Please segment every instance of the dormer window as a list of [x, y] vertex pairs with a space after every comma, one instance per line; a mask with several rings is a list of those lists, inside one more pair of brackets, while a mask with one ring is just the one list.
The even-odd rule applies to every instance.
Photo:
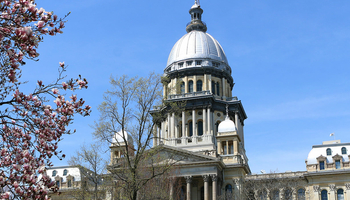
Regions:
[[194, 61], [196, 62], [196, 65], [201, 65], [203, 63], [201, 62], [203, 61], [199, 60]]
[[342, 146], [341, 151], [343, 155], [346, 154], [347, 154], [347, 150], [344, 146], [343, 148]]
[[184, 64], [183, 62], [182, 62], [178, 64], [179, 68], [182, 68]]
[[68, 172], [68, 170], [66, 168], [63, 172], [63, 176], [66, 176]]
[[324, 161], [320, 161], [319, 163], [320, 167], [320, 170], [324, 170], [325, 169], [325, 165]]
[[328, 156], [332, 155], [332, 152], [330, 148], [327, 148], [326, 153], [327, 153], [327, 157]]
[[340, 169], [341, 168], [340, 161], [341, 160], [335, 160], [335, 167], [336, 169]]
[[186, 65], [188, 66], [192, 66], [193, 61], [186, 61]]
[[52, 177], [55, 177], [57, 175], [57, 171], [55, 170], [53, 171], [52, 172]]

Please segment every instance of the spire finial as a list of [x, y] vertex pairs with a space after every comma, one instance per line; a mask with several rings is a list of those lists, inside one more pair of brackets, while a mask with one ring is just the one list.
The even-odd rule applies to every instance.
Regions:
[[191, 8], [189, 12], [191, 15], [191, 21], [188, 25], [187, 23], [186, 31], [189, 32], [193, 31], [191, 30], [196, 30], [206, 32], [207, 30], [206, 24], [201, 20], [201, 16], [203, 12], [204, 11], [200, 8], [200, 4], [199, 0], [195, 0], [195, 2], [193, 6]]

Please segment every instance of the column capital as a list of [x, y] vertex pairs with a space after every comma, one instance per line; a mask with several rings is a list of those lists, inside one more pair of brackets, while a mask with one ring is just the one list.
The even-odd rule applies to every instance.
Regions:
[[186, 183], [191, 183], [193, 179], [192, 176], [186, 176], [184, 177], [186, 181]]
[[347, 190], [350, 190], [350, 183], [345, 183], [345, 186]]
[[232, 179], [234, 184], [237, 185], [239, 185], [241, 181], [241, 179], [239, 178], [234, 178]]
[[208, 182], [210, 178], [210, 176], [208, 175], [202, 175], [204, 182]]
[[319, 192], [320, 187], [318, 186], [320, 185], [314, 185], [313, 188], [314, 192]]
[[329, 187], [331, 191], [334, 191], [335, 189], [335, 184], [330, 184]]
[[218, 180], [218, 176], [215, 174], [211, 174], [210, 176], [212, 180], [213, 181], [217, 181]]

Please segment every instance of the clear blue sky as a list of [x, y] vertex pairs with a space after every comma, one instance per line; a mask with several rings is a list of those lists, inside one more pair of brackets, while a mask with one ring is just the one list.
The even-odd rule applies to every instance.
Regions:
[[[305, 160], [312, 146], [334, 138], [328, 135], [334, 131], [337, 138], [350, 143], [350, 70], [349, 66], [350, 50], [350, 17], [349, 13], [350, 1], [308, 0], [279, 1], [275, 0], [201, 0], [201, 6], [204, 10], [203, 19], [208, 25], [208, 33], [218, 40], [224, 49], [233, 72], [232, 75], [236, 83], [233, 92], [242, 102], [248, 117], [245, 123], [245, 145], [252, 173], [257, 173], [261, 170], [283, 172], [287, 170], [298, 171], [305, 170]], [[68, 157], [74, 153], [82, 143], [90, 143], [92, 139], [90, 125], [98, 118], [99, 114], [96, 108], [102, 100], [103, 92], [109, 89], [109, 75], [119, 76], [126, 74], [130, 76], [144, 76], [151, 71], [162, 73], [172, 46], [186, 33], [185, 26], [190, 20], [188, 11], [195, 1], [189, 0], [150, 0], [146, 1], [96, 0], [75, 1], [69, 0], [39, 0], [37, 5], [60, 16], [72, 11], [63, 34], [55, 37], [46, 37], [39, 48], [40, 62], [29, 62], [23, 71], [23, 78], [30, 81], [29, 84], [35, 84], [37, 79], [50, 82], [56, 75], [58, 63], [64, 61], [69, 65], [68, 77], [75, 77], [80, 74], [89, 80], [89, 89], [78, 93], [94, 109], [90, 117], [77, 117], [71, 128], [77, 128], [77, 134], [65, 136], [59, 147]], [[66, 165], [67, 159], [59, 161], [55, 158], [54, 165]]]

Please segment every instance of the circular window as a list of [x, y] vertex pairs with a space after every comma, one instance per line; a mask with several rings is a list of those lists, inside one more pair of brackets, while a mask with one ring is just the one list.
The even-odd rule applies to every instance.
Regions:
[[221, 114], [219, 113], [216, 114], [218, 115], [216, 116], [221, 117]]
[[202, 112], [200, 111], [199, 110], [198, 115], [202, 115]]

